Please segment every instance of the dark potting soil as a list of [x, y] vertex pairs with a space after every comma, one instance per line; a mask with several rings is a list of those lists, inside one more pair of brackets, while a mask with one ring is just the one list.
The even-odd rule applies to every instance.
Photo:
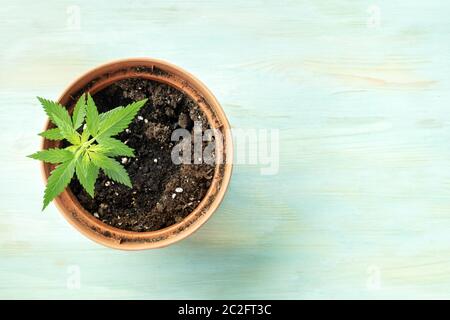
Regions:
[[204, 129], [209, 127], [206, 117], [193, 100], [182, 92], [168, 85], [145, 79], [136, 78], [118, 81], [97, 93], [93, 97], [100, 112], [105, 112], [118, 106], [124, 106], [132, 102], [147, 98], [147, 102], [126, 130], [116, 137], [135, 150], [135, 158], [118, 157], [130, 176], [133, 187], [129, 188], [109, 179], [101, 170], [95, 188], [95, 197], [91, 198], [80, 185], [76, 178], [71, 181], [70, 188], [83, 207], [97, 218], [110, 225], [121, 229], [140, 232], [158, 230], [176, 223], [191, 213], [204, 197], [212, 181], [214, 173], [214, 166], [206, 164], [174, 164], [171, 159], [171, 152], [176, 142], [170, 141], [173, 129], [182, 128], [192, 131], [195, 121], [202, 121]]

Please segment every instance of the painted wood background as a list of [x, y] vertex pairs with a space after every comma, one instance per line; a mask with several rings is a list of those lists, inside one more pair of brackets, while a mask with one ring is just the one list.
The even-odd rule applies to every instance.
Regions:
[[[440, 1], [243, 1], [60, 1], [2, 0], [0, 8], [0, 175], [0, 298], [368, 298], [450, 298], [450, 119], [449, 104], [450, 2]], [[38, 134], [46, 118], [35, 97], [56, 98], [75, 77], [110, 59], [146, 56], [168, 60], [194, 73], [216, 94], [234, 128], [276, 128], [280, 130], [280, 167], [278, 175], [261, 176], [259, 166], [236, 166], [229, 192], [213, 218], [193, 236], [179, 244], [160, 250], [140, 252], [113, 251], [91, 242], [68, 225], [53, 205], [44, 213], [40, 212], [43, 186], [38, 162], [24, 157], [40, 148]]]

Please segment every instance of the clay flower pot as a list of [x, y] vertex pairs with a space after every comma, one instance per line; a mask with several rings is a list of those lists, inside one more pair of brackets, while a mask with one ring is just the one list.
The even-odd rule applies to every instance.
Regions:
[[[92, 94], [119, 80], [139, 77], [161, 82], [172, 86], [191, 97], [199, 106], [207, 117], [209, 123], [212, 128], [221, 130], [223, 137], [223, 164], [216, 164], [211, 185], [205, 196], [195, 209], [181, 221], [168, 227], [156, 231], [142, 232], [137, 232], [122, 230], [104, 223], [85, 210], [71, 191], [69, 187], [55, 199], [56, 204], [63, 216], [76, 228], [87, 237], [99, 243], [112, 248], [130, 250], [137, 250], [163, 247], [178, 241], [190, 235], [208, 220], [217, 208], [223, 198], [228, 186], [232, 170], [232, 143], [229, 124], [223, 110], [214, 96], [203, 84], [192, 75], [178, 67], [163, 61], [145, 58], [134, 58], [111, 62], [94, 69], [80, 77], [65, 90], [59, 99], [61, 104], [71, 109], [80, 95], [84, 92], [88, 91]], [[44, 139], [42, 149], [46, 149], [59, 146], [60, 141], [52, 141]], [[47, 163], [43, 163], [43, 172], [46, 182], [53, 167]], [[46, 129], [52, 128], [52, 124], [47, 120]]]

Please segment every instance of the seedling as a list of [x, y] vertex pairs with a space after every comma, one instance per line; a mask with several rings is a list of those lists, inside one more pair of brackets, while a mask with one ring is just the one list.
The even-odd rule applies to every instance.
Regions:
[[95, 183], [100, 169], [111, 179], [132, 188], [130, 177], [125, 169], [114, 157], [121, 156], [134, 157], [134, 150], [121, 141], [113, 137], [127, 128], [138, 112], [145, 104], [147, 99], [134, 102], [124, 107], [117, 107], [107, 112], [99, 114], [93, 99], [89, 93], [81, 96], [77, 102], [71, 117], [65, 107], [58, 103], [38, 97], [46, 113], [51, 121], [56, 127], [43, 132], [38, 135], [50, 140], [66, 140], [71, 144], [64, 148], [52, 148], [37, 152], [29, 156], [31, 158], [58, 165], [50, 174], [44, 194], [43, 211], [51, 201], [64, 191], [74, 175], [89, 195], [94, 198]]

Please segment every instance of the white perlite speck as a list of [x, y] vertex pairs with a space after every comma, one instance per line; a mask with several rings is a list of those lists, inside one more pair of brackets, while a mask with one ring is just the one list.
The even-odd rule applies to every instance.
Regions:
[[122, 165], [123, 164], [127, 163], [128, 159], [125, 157], [124, 156], [121, 160]]
[[172, 199], [173, 199], [177, 196], [176, 195], [174, 192], [172, 195]]
[[141, 121], [144, 119], [142, 116], [138, 116], [137, 118], [140, 122]]
[[110, 186], [111, 182], [110, 181], [106, 181], [105, 184], [106, 187]]
[[178, 193], [184, 192], [182, 191], [184, 190], [180, 187], [178, 187], [174, 190]]
[[95, 211], [94, 216], [97, 218], [99, 218], [99, 214], [96, 212]]
[[148, 119], [144, 119], [144, 122], [147, 123], [149, 122]]

